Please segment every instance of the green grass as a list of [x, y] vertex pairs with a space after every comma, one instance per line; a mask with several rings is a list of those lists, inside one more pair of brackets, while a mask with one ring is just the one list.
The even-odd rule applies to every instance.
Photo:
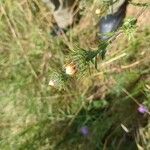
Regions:
[[[99, 19], [94, 12], [96, 8], [102, 5], [89, 1], [83, 1], [82, 5], [87, 7], [83, 12], [83, 18], [86, 18], [89, 25], [84, 25], [84, 19], [76, 26], [68, 32], [66, 36], [62, 37], [54, 37], [50, 35], [53, 20], [50, 12], [43, 3], [37, 1], [1, 0], [0, 5], [0, 98], [0, 149], [5, 150], [71, 150], [89, 150], [99, 150], [104, 149], [113, 150], [134, 150], [142, 148], [146, 150], [150, 149], [150, 141], [149, 114], [142, 115], [138, 113], [137, 109], [139, 104], [143, 104], [150, 108], [150, 52], [149, 48], [150, 34], [150, 28], [145, 26], [137, 28], [134, 38], [128, 41], [128, 34], [124, 33], [120, 36], [122, 40], [118, 37], [109, 47], [105, 60], [98, 59], [97, 70], [92, 66], [89, 73], [82, 77], [72, 76], [64, 89], [59, 90], [48, 85], [50, 77], [54, 70], [61, 70], [65, 64], [72, 49], [76, 49], [77, 46], [87, 50], [90, 49], [94, 50], [98, 48], [98, 41], [96, 37], [97, 28], [95, 26]], [[89, 137], [84, 137], [80, 132], [81, 126], [87, 126], [90, 131]], [[129, 132], [128, 134], [121, 128], [121, 124], [128, 128]], [[93, 18], [92, 22], [89, 18]]]

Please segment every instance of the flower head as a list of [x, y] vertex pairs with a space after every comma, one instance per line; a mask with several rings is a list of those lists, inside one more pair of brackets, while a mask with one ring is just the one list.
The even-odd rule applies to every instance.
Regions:
[[52, 86], [53, 88], [56, 84], [55, 81], [51, 80], [50, 80], [48, 85]]
[[101, 11], [99, 10], [101, 9], [96, 9], [95, 12], [95, 14], [99, 15]]
[[84, 137], [85, 135], [85, 137], [89, 135], [89, 130], [87, 126], [83, 126], [85, 127], [81, 127], [80, 132]]
[[149, 112], [148, 111], [148, 110], [145, 106], [141, 105], [138, 107], [138, 111], [142, 114]]
[[76, 64], [72, 63], [69, 63], [71, 64], [67, 64], [65, 67], [65, 70], [66, 74], [70, 75], [71, 76], [75, 74], [77, 70]]

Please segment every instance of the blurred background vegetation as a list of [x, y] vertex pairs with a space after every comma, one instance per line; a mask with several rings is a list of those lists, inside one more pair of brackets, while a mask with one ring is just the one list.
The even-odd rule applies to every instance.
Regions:
[[[144, 9], [140, 7], [129, 4], [129, 8], [125, 22], [124, 27], [119, 30], [123, 31], [109, 46], [104, 61], [97, 57], [97, 70], [91, 65], [90, 72], [80, 77], [73, 76], [64, 88], [60, 90], [54, 87], [48, 85], [51, 73], [55, 70], [61, 70], [66, 63], [68, 55], [73, 49], [82, 48], [86, 50], [94, 50], [98, 49], [99, 41], [97, 37], [98, 29], [97, 24], [99, 20], [100, 16], [94, 13], [96, 9], [100, 9], [101, 15], [105, 13], [105, 6], [102, 1], [94, 0], [81, 0], [79, 9], [82, 17], [79, 23], [62, 36], [55, 37], [51, 35], [51, 31], [54, 21], [51, 12], [41, 1], [35, 0], [0, 0], [0, 149], [3, 150], [102, 150], [100, 149], [109, 150], [150, 150], [150, 131], [149, 112], [142, 114], [137, 110], [141, 104], [150, 109], [150, 29], [149, 8]], [[137, 23], [134, 27], [126, 27], [130, 19], [136, 17], [142, 9], [142, 13], [139, 17]], [[81, 127], [86, 127], [89, 133], [82, 134]]]

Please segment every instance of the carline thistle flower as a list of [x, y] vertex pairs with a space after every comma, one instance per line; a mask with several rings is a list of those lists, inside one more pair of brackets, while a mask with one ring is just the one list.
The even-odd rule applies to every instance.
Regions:
[[96, 9], [95, 12], [96, 15], [100, 15], [101, 12], [100, 9]]
[[77, 71], [77, 67], [75, 63], [71, 62], [70, 64], [65, 65], [65, 73], [71, 76], [75, 74]]

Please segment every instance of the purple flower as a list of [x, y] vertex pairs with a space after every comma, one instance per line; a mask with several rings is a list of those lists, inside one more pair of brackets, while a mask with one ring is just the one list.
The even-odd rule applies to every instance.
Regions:
[[88, 136], [89, 134], [89, 130], [87, 126], [83, 126], [85, 127], [81, 127], [80, 131], [83, 136]]
[[148, 112], [148, 110], [145, 106], [141, 105], [138, 107], [138, 111], [143, 114]]

